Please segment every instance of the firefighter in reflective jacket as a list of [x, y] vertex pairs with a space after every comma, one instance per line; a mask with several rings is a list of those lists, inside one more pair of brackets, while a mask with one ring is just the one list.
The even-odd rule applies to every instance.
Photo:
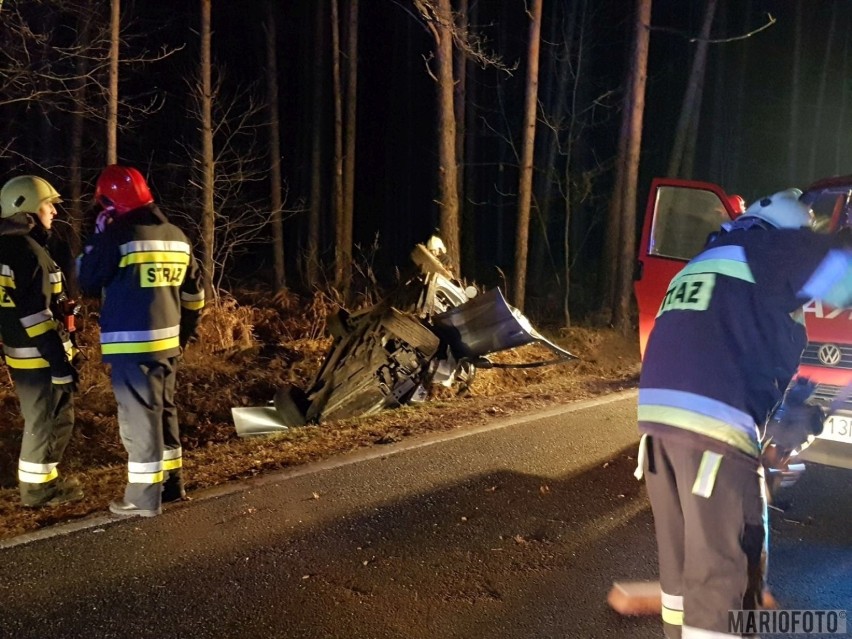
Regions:
[[840, 308], [852, 302], [852, 244], [847, 233], [828, 235], [812, 232], [813, 212], [799, 200], [800, 190], [790, 189], [754, 202], [739, 219], [726, 224], [672, 281], [657, 316], [644, 357], [640, 381], [638, 414], [641, 433], [640, 460], [653, 510], [658, 549], [664, 629], [667, 638], [708, 639], [732, 636], [727, 611], [761, 607], [766, 536], [766, 514], [762, 472], [760, 431], [794, 375], [807, 340], [801, 307], [814, 298]]
[[78, 376], [71, 362], [74, 354], [68, 333], [62, 323], [66, 297], [63, 274], [45, 248], [60, 197], [55, 188], [39, 176], [26, 175], [10, 179], [0, 190], [0, 331], [3, 338], [4, 357], [14, 383], [24, 419], [24, 429], [18, 465], [20, 498], [25, 506], [36, 507], [81, 499], [83, 494], [77, 479], [59, 477], [58, 465], [72, 434], [74, 419], [72, 400]]
[[182, 453], [174, 394], [178, 356], [194, 334], [204, 301], [199, 269], [186, 236], [179, 228], [169, 222], [156, 205], [145, 179], [135, 168], [111, 165], [104, 169], [97, 181], [95, 199], [103, 208], [96, 221], [95, 232], [80, 258], [78, 271], [79, 283], [83, 291], [103, 294], [100, 321], [102, 359], [111, 365], [111, 380], [117, 404], [120, 434], [128, 456], [128, 479], [123, 499], [110, 503], [110, 512], [122, 516], [154, 516], [160, 513], [162, 502], [186, 499], [182, 470]]

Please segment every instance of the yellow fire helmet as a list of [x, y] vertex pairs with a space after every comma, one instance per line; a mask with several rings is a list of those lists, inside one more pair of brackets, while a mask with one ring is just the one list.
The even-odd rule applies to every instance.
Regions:
[[22, 212], [29, 213], [36, 213], [43, 202], [48, 201], [54, 203], [62, 201], [60, 195], [52, 185], [42, 178], [31, 175], [24, 175], [9, 179], [0, 191], [0, 217], [7, 218]]

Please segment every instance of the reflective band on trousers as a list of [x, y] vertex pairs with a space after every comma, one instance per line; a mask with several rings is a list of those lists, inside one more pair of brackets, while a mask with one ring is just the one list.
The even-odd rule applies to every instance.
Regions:
[[634, 477], [638, 480], [642, 480], [644, 476], [644, 468], [646, 457], [647, 459], [648, 433], [643, 433], [640, 439], [637, 457], [637, 466], [634, 472]]
[[679, 595], [672, 595], [662, 592], [661, 597], [662, 608], [661, 612], [663, 622], [670, 625], [680, 626], [683, 625], [683, 597]]
[[155, 462], [128, 462], [128, 483], [149, 484], [161, 483], [163, 480], [163, 461], [157, 461]]
[[709, 498], [712, 494], [719, 468], [724, 455], [711, 451], [704, 451], [702, 458], [692, 490], [692, 494], [705, 498]]
[[165, 472], [182, 468], [182, 448], [178, 447], [179, 448], [165, 450], [163, 456], [163, 462], [162, 467]]
[[57, 463], [51, 463], [43, 464], [24, 461], [19, 459], [18, 466], [18, 478], [21, 482], [34, 484], [45, 483], [52, 481], [58, 477]]

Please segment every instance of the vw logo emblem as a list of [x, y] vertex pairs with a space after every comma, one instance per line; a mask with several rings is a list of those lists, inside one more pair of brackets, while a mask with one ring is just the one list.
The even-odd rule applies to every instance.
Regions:
[[839, 364], [842, 356], [840, 348], [833, 344], [823, 344], [818, 350], [817, 354], [821, 363], [827, 366], [835, 366]]

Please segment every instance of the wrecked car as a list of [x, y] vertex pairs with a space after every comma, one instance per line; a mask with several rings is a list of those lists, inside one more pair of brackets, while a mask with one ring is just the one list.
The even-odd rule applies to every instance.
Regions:
[[[576, 357], [537, 332], [525, 316], [506, 302], [499, 288], [481, 293], [473, 286], [464, 286], [453, 275], [446, 263], [446, 251], [439, 237], [433, 236], [427, 243], [416, 245], [410, 256], [417, 271], [383, 300], [368, 309], [353, 313], [341, 309], [327, 318], [328, 329], [334, 340], [317, 374], [306, 390], [288, 384], [277, 390], [271, 406], [231, 408], [238, 436], [270, 434], [291, 427], [337, 419], [364, 416], [427, 398], [431, 387], [438, 384], [465, 390], [473, 381], [477, 368], [541, 366], [568, 361]], [[516, 364], [493, 363], [487, 355], [538, 342], [554, 354], [553, 359]]]

